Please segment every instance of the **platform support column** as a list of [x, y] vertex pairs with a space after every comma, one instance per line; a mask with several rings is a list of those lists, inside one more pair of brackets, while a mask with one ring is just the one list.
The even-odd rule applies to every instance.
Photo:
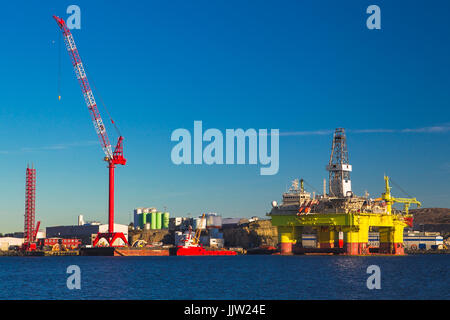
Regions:
[[278, 231], [280, 246], [281, 254], [285, 254], [288, 255], [292, 254], [292, 249], [293, 245], [297, 243], [297, 240], [300, 228], [296, 227], [288, 227], [280, 226], [279, 228], [278, 226]]
[[394, 224], [394, 227], [379, 227], [380, 239], [380, 253], [399, 255], [404, 255], [403, 236], [404, 226], [400, 224]]
[[348, 231], [344, 232], [344, 248], [347, 255], [362, 255], [369, 254], [368, 247], [368, 240], [369, 226], [365, 224], [361, 224], [357, 227], [354, 227], [349, 229]]
[[335, 247], [342, 248], [344, 247], [344, 235], [343, 231], [340, 231], [340, 230], [336, 232], [337, 234], [337, 242], [335, 242]]
[[380, 227], [379, 230], [380, 243], [379, 252], [381, 253], [388, 254], [392, 254], [393, 250], [392, 245], [393, 241], [392, 237], [393, 235], [391, 231], [392, 227]]
[[336, 232], [329, 227], [320, 227], [317, 232], [318, 236], [319, 248], [334, 248], [336, 239]]
[[300, 226], [302, 227], [295, 227], [294, 229], [294, 233], [295, 241], [293, 247], [293, 252], [294, 254], [299, 253], [303, 247], [302, 239], [303, 237], [303, 231], [304, 227]]

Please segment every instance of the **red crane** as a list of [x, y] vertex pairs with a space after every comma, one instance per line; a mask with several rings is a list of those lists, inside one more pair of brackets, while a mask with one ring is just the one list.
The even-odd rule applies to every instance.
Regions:
[[[123, 155], [123, 137], [119, 136], [114, 152], [112, 150], [103, 121], [101, 117], [92, 91], [89, 84], [86, 73], [76, 46], [73, 36], [62, 18], [53, 16], [62, 32], [66, 47], [71, 58], [72, 64], [83, 94], [87, 106], [91, 115], [93, 123], [101, 144], [103, 150], [105, 154], [104, 160], [108, 163], [109, 173], [109, 210], [108, 233], [98, 233], [92, 245], [96, 246], [101, 238], [105, 238], [110, 246], [114, 246], [114, 242], [118, 239], [122, 239], [126, 245], [129, 245], [123, 233], [119, 232], [114, 232], [114, 170], [117, 165], [126, 165], [126, 160]], [[113, 120], [110, 121], [114, 124]]]

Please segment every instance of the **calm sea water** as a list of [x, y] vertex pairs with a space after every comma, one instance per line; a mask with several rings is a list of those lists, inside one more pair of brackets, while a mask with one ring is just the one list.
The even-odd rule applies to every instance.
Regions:
[[[354, 257], [332, 256], [249, 256], [219, 257], [0, 257], [0, 299], [450, 299], [450, 255], [412, 255], [403, 257]], [[65, 271], [69, 265], [78, 265], [81, 270], [81, 290], [67, 290], [66, 282], [68, 275]], [[381, 290], [369, 290], [366, 286], [367, 275], [366, 270], [369, 265], [378, 265], [381, 269]]]

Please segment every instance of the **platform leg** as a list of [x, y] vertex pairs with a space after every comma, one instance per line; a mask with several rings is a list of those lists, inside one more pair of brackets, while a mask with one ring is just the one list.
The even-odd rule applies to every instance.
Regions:
[[362, 255], [369, 254], [368, 247], [368, 240], [369, 226], [364, 224], [360, 224], [357, 228], [352, 228], [344, 233], [344, 248], [347, 255]]
[[389, 254], [400, 255], [404, 255], [403, 236], [404, 226], [399, 224], [395, 224], [394, 227], [379, 227], [380, 237], [380, 253]]
[[281, 254], [289, 255], [293, 253], [292, 250], [293, 245], [297, 243], [297, 235], [299, 231], [297, 227], [278, 227], [278, 231], [280, 246]]
[[317, 232], [318, 236], [319, 248], [334, 248], [335, 246], [336, 236], [336, 232], [328, 227], [320, 227], [318, 231]]

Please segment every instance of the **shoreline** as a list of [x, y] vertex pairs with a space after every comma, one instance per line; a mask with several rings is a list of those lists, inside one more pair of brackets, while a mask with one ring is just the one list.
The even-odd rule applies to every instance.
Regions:
[[[18, 251], [0, 251], [0, 257], [38, 257], [61, 256], [80, 256], [79, 251], [75, 252], [71, 252], [70, 254], [45, 254], [43, 251], [42, 254], [24, 254]], [[443, 249], [439, 250], [410, 250], [406, 251], [404, 256], [413, 255], [441, 255], [450, 254], [450, 249]], [[258, 254], [252, 253], [254, 254], [238, 254], [240, 255], [244, 255], [255, 256], [253, 255], [262, 256], [284, 256], [280, 254]], [[400, 255], [359, 255], [363, 257], [372, 256], [391, 256], [400, 257]], [[301, 254], [297, 256], [317, 256], [317, 254]], [[338, 255], [332, 255], [335, 256], [340, 256]], [[291, 256], [296, 256], [295, 254]], [[346, 256], [345, 254], [341, 256]]]

